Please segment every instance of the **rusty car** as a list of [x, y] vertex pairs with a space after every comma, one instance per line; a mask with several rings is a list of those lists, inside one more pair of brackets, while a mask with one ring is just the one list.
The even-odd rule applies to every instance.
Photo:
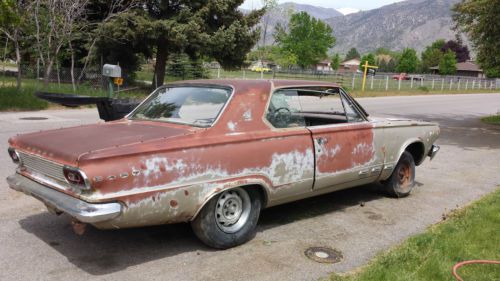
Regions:
[[393, 197], [406, 197], [415, 185], [415, 166], [422, 164], [427, 157], [433, 158], [440, 148], [434, 144], [440, 133], [438, 124], [401, 118], [372, 118], [356, 100], [336, 83], [290, 80], [199, 80], [171, 83], [158, 88], [129, 114], [120, 120], [18, 135], [10, 138], [8, 152], [17, 166], [16, 173], [6, 178], [10, 187], [34, 197], [44, 203], [53, 214], [68, 214], [76, 225], [92, 225], [100, 229], [114, 229], [189, 222], [198, 238], [211, 247], [224, 249], [244, 243], [253, 237], [261, 209], [360, 185], [375, 183]]

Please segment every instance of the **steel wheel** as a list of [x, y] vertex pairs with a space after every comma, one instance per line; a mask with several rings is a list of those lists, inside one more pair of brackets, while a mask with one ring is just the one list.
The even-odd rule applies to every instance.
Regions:
[[215, 210], [215, 219], [218, 227], [225, 233], [234, 233], [240, 230], [247, 222], [252, 207], [250, 197], [244, 189], [240, 188], [236, 188], [224, 192], [219, 196]]
[[387, 180], [382, 182], [384, 188], [387, 192], [391, 196], [399, 198], [408, 196], [411, 192], [415, 184], [415, 164], [412, 156], [409, 152], [405, 151], [401, 156], [391, 176]]
[[398, 183], [400, 188], [402, 192], [407, 192], [410, 188], [412, 176], [412, 169], [411, 169], [409, 161], [407, 162], [403, 162], [398, 171], [398, 176], [399, 180]]

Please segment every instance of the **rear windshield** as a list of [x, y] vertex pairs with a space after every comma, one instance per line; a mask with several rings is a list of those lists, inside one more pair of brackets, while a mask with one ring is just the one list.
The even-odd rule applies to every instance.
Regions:
[[226, 88], [206, 87], [167, 87], [158, 89], [128, 117], [132, 120], [144, 120], [166, 122], [183, 124], [201, 127], [208, 127], [213, 124], [221, 112], [231, 95], [231, 89]]

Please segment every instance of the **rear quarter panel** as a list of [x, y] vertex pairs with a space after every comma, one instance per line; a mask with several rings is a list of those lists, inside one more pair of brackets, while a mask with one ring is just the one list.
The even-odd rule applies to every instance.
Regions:
[[385, 168], [381, 176], [382, 181], [386, 179], [390, 176], [400, 157], [409, 145], [415, 143], [419, 143], [423, 145], [423, 154], [420, 161], [415, 160], [415, 165], [420, 165], [425, 159], [432, 145], [439, 136], [440, 131], [438, 125], [434, 123], [408, 120], [395, 120], [387, 119], [378, 125], [384, 129], [384, 145], [383, 149], [385, 150]]

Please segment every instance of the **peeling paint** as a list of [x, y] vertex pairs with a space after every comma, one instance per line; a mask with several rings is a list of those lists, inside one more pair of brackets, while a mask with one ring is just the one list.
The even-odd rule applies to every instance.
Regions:
[[[268, 99], [275, 87], [322, 86], [337, 87], [329, 82], [287, 81], [220, 80], [203, 83], [227, 84], [235, 89], [226, 109], [211, 128], [201, 128], [158, 122], [124, 120], [69, 129], [61, 129], [18, 136], [8, 141], [14, 148], [32, 151], [61, 164], [80, 168], [93, 180], [92, 192], [78, 192], [68, 189], [62, 191], [90, 202], [102, 202], [119, 201], [124, 207], [122, 215], [113, 220], [95, 225], [102, 228], [117, 228], [189, 221], [210, 198], [226, 189], [246, 185], [258, 185], [263, 187], [270, 203], [284, 202], [292, 198], [303, 198], [311, 195], [318, 190], [336, 185], [347, 187], [355, 185], [360, 170], [391, 164], [397, 160], [397, 152], [409, 136], [422, 139], [426, 148], [439, 136], [439, 130], [423, 122], [407, 131], [400, 128], [415, 123], [408, 121], [395, 121], [387, 122], [377, 118], [370, 122], [301, 128], [273, 129], [265, 120]], [[386, 132], [397, 126], [401, 133], [392, 139], [385, 138]], [[93, 143], [69, 140], [91, 137], [100, 134]], [[316, 138], [324, 138], [328, 140], [320, 145]]]

